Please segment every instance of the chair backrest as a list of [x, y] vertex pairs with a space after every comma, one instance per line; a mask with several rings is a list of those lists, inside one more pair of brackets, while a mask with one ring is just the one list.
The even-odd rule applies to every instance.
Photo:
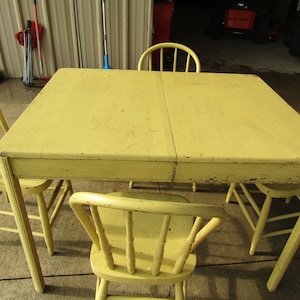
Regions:
[[[80, 192], [72, 195], [70, 199], [70, 205], [96, 247], [101, 250], [106, 266], [112, 271], [116, 266], [120, 270], [118, 263], [121, 253], [124, 253], [123, 266], [130, 274], [134, 274], [136, 269], [140, 270], [144, 267], [144, 272], [152, 276], [158, 276], [162, 267], [167, 274], [166, 267], [170, 269], [170, 274], [178, 274], [182, 271], [189, 256], [202, 241], [212, 232], [219, 228], [225, 218], [225, 212], [223, 208], [218, 206], [178, 202], [170, 202], [167, 195], [165, 201], [155, 201], [148, 198], [142, 199], [130, 198], [112, 194], [103, 194]], [[141, 260], [147, 260], [146, 264], [141, 264]], [[208, 222], [202, 221], [208, 218]]]
[[187, 72], [192, 71], [193, 66], [196, 73], [201, 71], [201, 66], [200, 61], [197, 55], [193, 50], [186, 46], [178, 43], [170, 42], [163, 42], [165, 43], [160, 43], [152, 46], [147, 49], [141, 56], [138, 63], [138, 70], [147, 69], [146, 63], [148, 59], [148, 70], [152, 71], [153, 62], [153, 57], [155, 54], [158, 59], [158, 69], [161, 71], [166, 71], [165, 65], [164, 54], [166, 54], [166, 51], [170, 51], [172, 54], [172, 72], [179, 71], [183, 71]]
[[0, 124], [2, 129], [5, 134], [8, 130], [9, 129], [6, 121], [1, 110], [0, 111]]

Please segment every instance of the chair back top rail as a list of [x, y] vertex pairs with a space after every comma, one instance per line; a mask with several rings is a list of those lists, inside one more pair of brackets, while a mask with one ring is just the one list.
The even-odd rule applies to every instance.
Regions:
[[166, 70], [165, 65], [165, 58], [164, 54], [166, 54], [167, 50], [174, 51], [173, 56], [172, 71], [175, 72], [177, 71], [179, 64], [179, 58], [185, 59], [183, 72], [189, 72], [194, 63], [196, 73], [197, 72], [198, 74], [201, 70], [201, 64], [199, 59], [196, 53], [192, 49], [185, 45], [179, 43], [169, 42], [162, 42], [164, 43], [159, 43], [152, 46], [147, 49], [141, 56], [138, 63], [138, 70], [143, 70], [144, 63], [148, 58], [148, 70], [151, 71], [153, 70], [153, 63], [154, 61], [153, 56], [158, 54], [157, 61], [159, 66], [159, 70], [162, 71]]

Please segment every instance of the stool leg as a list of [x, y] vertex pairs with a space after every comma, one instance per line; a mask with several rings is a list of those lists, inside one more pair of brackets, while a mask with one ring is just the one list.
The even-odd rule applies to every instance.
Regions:
[[275, 291], [281, 280], [291, 261], [300, 244], [300, 217], [299, 217], [291, 233], [281, 254], [271, 274], [267, 283], [268, 290], [271, 292]]
[[69, 195], [70, 197], [73, 193], [73, 189], [72, 184], [70, 180], [67, 180], [65, 181], [68, 188]]
[[250, 255], [254, 255], [256, 248], [264, 230], [266, 222], [268, 218], [271, 206], [272, 200], [272, 196], [271, 198], [268, 194], [266, 197], [262, 208], [258, 220], [253, 236], [249, 252]]
[[[53, 200], [51, 199], [52, 204], [57, 197], [60, 190], [62, 191], [62, 193], [58, 199], [56, 204], [52, 212], [51, 216], [48, 215], [50, 227], [51, 227], [56, 219], [61, 208], [68, 194], [71, 196], [73, 192], [73, 189], [70, 181], [68, 180], [64, 182], [63, 180], [60, 180], [59, 183], [55, 189], [52, 196]], [[47, 209], [49, 212], [49, 207], [50, 209], [49, 205]], [[63, 184], [63, 189], [62, 187]]]
[[231, 183], [229, 188], [227, 194], [225, 202], [228, 203], [229, 203], [233, 194], [233, 190], [235, 189], [236, 185], [236, 183]]
[[195, 192], [197, 191], [197, 184], [198, 183], [194, 182], [192, 184], [192, 191]]
[[286, 204], [290, 204], [291, 200], [291, 197], [287, 197], [285, 201]]
[[97, 281], [97, 287], [95, 300], [103, 300], [107, 299], [107, 294], [109, 281], [106, 281], [108, 280], [102, 278], [98, 278]]
[[53, 255], [54, 252], [53, 247], [53, 242], [51, 228], [49, 221], [48, 212], [47, 210], [45, 201], [42, 193], [38, 193], [40, 194], [37, 194], [37, 199], [38, 203], [39, 213], [41, 221], [44, 238], [47, 246], [49, 255]]
[[183, 282], [177, 282], [175, 285], [175, 300], [182, 300], [186, 299], [184, 297], [184, 290], [183, 292], [184, 287], [183, 286]]

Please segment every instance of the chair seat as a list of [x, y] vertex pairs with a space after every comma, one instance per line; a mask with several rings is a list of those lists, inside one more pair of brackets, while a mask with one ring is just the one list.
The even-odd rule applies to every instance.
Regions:
[[[41, 222], [42, 227], [42, 231], [32, 231], [33, 236], [43, 237], [47, 246], [49, 255], [53, 255], [54, 252], [51, 228], [55, 221], [62, 205], [67, 196], [73, 193], [71, 182], [60, 180], [52, 186], [53, 180], [37, 179], [20, 179], [19, 181], [22, 193], [24, 196], [29, 195], [36, 195], [38, 210], [33, 213], [29, 213], [28, 216], [29, 220]], [[12, 227], [6, 225], [0, 227], [0, 230], [10, 232], [19, 233], [19, 232], [16, 226]], [[3, 192], [7, 201], [9, 201], [6, 191], [4, 182], [2, 178], [0, 178], [0, 192]], [[0, 210], [0, 215], [13, 217], [13, 213], [11, 209]], [[51, 195], [46, 201], [43, 194], [43, 193], [48, 190], [51, 191]]]
[[256, 183], [257, 188], [263, 193], [272, 197], [277, 198], [283, 198], [292, 197], [296, 195], [300, 195], [300, 184], [280, 184], [276, 183], [272, 184], [268, 184]]
[[[19, 181], [23, 194], [26, 195], [34, 194], [42, 192], [48, 188], [51, 185], [52, 181], [53, 180], [37, 179], [20, 179]], [[0, 191], [5, 191], [5, 186], [4, 182], [2, 178], [0, 178]]]

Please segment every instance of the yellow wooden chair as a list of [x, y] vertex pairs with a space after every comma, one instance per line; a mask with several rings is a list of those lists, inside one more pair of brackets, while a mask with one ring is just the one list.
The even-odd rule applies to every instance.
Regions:
[[[201, 66], [200, 61], [196, 53], [190, 48], [184, 45], [179, 43], [169, 42], [162, 42], [164, 43], [159, 43], [152, 46], [147, 49], [141, 56], [138, 63], [138, 70], [146, 69], [152, 72], [153, 68], [153, 55], [157, 55], [158, 57], [159, 71], [166, 71], [164, 61], [164, 53], [166, 53], [166, 50], [172, 51], [173, 55], [172, 70], [170, 70], [174, 72], [179, 71], [189, 72], [190, 71], [201, 72]], [[148, 61], [148, 64], [145, 63]]]
[[[199, 59], [196, 53], [192, 49], [185, 45], [179, 43], [169, 42], [162, 42], [154, 45], [148, 48], [141, 56], [138, 63], [138, 70], [143, 70], [145, 69], [151, 71], [153, 70], [153, 55], [157, 55], [159, 63], [159, 71], [166, 71], [164, 59], [166, 50], [171, 50], [173, 53], [173, 60], [172, 67], [171, 71], [175, 72], [178, 71], [183, 71], [185, 72], [194, 71], [198, 73], [201, 71], [201, 64]], [[196, 192], [197, 188], [195, 181], [192, 186], [192, 190]], [[129, 183], [129, 188], [133, 188], [134, 184], [132, 180]]]
[[[52, 184], [53, 180], [35, 179], [20, 179], [19, 181], [23, 195], [36, 195], [37, 199], [39, 213], [38, 215], [30, 214], [28, 216], [30, 220], [40, 221], [42, 226], [42, 231], [33, 231], [33, 235], [36, 236], [43, 237], [47, 246], [48, 251], [51, 256], [54, 252], [53, 247], [53, 242], [51, 228], [64, 201], [68, 194], [71, 195], [73, 191], [71, 183], [69, 180], [59, 180], [54, 187]], [[8, 130], [8, 126], [0, 109], [0, 124], [5, 134]], [[18, 229], [15, 227], [10, 227], [1, 225], [0, 230], [5, 231], [18, 233]], [[0, 192], [4, 193], [6, 199], [8, 202], [4, 181], [0, 175]], [[4, 210], [0, 210], [0, 215], [13, 217], [12, 211], [6, 209]], [[51, 190], [51, 196], [47, 202], [42, 194], [47, 190]]]
[[[272, 201], [277, 198], [284, 198], [287, 204], [289, 202], [291, 197], [300, 195], [300, 184], [269, 184], [255, 183], [254, 189], [250, 189], [248, 185], [241, 183], [231, 183], [226, 198], [226, 203], [229, 203], [233, 195], [234, 195], [246, 219], [250, 225], [254, 233], [253, 234], [249, 253], [251, 255], [255, 254], [256, 249], [261, 238], [264, 237], [270, 237], [290, 233], [293, 228], [287, 228], [271, 231], [266, 231], [266, 224], [272, 222], [280, 221], [286, 219], [300, 217], [300, 212], [286, 213], [275, 216], [269, 217]], [[265, 198], [261, 207], [254, 196], [254, 193], [261, 193], [265, 195]], [[248, 202], [251, 206], [247, 205]]]
[[269, 278], [267, 282], [267, 287], [270, 292], [274, 292], [277, 288], [281, 281], [287, 269], [300, 245], [300, 217], [299, 217], [295, 224], [294, 228], [289, 237], [283, 249]]
[[[175, 285], [175, 300], [186, 299], [186, 281], [192, 274], [196, 266], [196, 256], [193, 251], [208, 235], [219, 228], [225, 219], [225, 210], [221, 207], [208, 205], [189, 203], [187, 199], [180, 196], [165, 194], [141, 193], [119, 193], [101, 194], [80, 192], [73, 194], [70, 199], [69, 203], [93, 242], [90, 255], [91, 268], [97, 277], [96, 300], [113, 299], [124, 299], [124, 296], [107, 297], [109, 282], [114, 282], [138, 285]], [[127, 296], [131, 299], [140, 299], [140, 297]], [[149, 298], [153, 299], [166, 299], [164, 298]]]

